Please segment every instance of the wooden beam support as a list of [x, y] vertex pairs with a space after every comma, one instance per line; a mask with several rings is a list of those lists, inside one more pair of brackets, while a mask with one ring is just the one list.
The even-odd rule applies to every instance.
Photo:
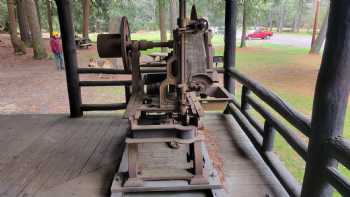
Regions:
[[[225, 17], [225, 40], [224, 61], [224, 67], [225, 71], [229, 69], [230, 68], [234, 68], [235, 66], [236, 44], [236, 27], [237, 5], [237, 0], [226, 0]], [[224, 75], [224, 86], [231, 94], [235, 94], [235, 86], [234, 79], [230, 77], [226, 72]]]
[[84, 111], [113, 111], [122, 110], [126, 109], [127, 105], [126, 103], [119, 103], [115, 104], [84, 104], [81, 106], [81, 110]]
[[113, 86], [130, 86], [132, 82], [130, 81], [132, 80], [121, 80], [119, 81], [81, 81], [79, 82], [79, 86], [84, 87], [90, 87]]
[[69, 101], [70, 109], [70, 117], [81, 117], [83, 114], [81, 107], [82, 101], [81, 96], [81, 92], [80, 88], [79, 83], [78, 69], [76, 48], [74, 35], [75, 35], [73, 24], [72, 15], [71, 11], [72, 1], [68, 0], [55, 0], [56, 2], [61, 32], [62, 42], [65, 62], [67, 85]]
[[315, 94], [311, 127], [311, 134], [308, 151], [308, 157], [303, 185], [302, 192], [302, 197], [316, 196], [321, 197], [328, 197], [332, 196], [333, 190], [326, 177], [325, 172], [327, 168], [332, 167], [336, 168], [337, 164], [332, 155], [328, 153], [326, 146], [327, 141], [336, 137], [341, 136], [343, 132], [345, 115], [347, 108], [350, 86], [350, 25], [349, 21], [350, 11], [350, 0], [332, 0], [330, 8], [329, 24], [325, 49], [321, 66], [318, 77]]

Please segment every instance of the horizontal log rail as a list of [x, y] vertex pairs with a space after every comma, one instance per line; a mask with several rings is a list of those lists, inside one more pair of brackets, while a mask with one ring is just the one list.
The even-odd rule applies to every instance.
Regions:
[[[328, 153], [330, 156], [339, 162], [349, 170], [350, 168], [350, 141], [344, 138], [339, 136], [329, 140], [328, 141], [326, 145]], [[338, 169], [334, 167], [327, 167], [326, 170], [326, 177], [329, 183], [343, 196], [350, 196], [350, 182], [347, 177], [346, 177], [340, 173]]]
[[113, 111], [126, 109], [127, 105], [126, 103], [118, 103], [116, 104], [82, 104], [81, 106], [81, 110], [84, 111]]
[[[129, 72], [127, 72], [121, 69], [115, 69], [97, 68], [78, 68], [78, 74], [99, 74], [118, 75], [131, 75], [131, 73]], [[165, 72], [165, 69], [163, 68], [145, 67], [141, 69], [141, 73], [158, 73]], [[219, 73], [224, 73], [224, 69], [220, 68], [219, 68], [215, 70]]]
[[350, 141], [342, 137], [336, 137], [336, 138], [329, 140], [327, 144], [327, 149], [330, 155], [331, 155], [338, 161], [343, 164], [346, 168], [350, 169]]
[[231, 113], [235, 119], [249, 138], [256, 149], [277, 178], [281, 183], [282, 185], [291, 196], [300, 196], [301, 190], [301, 186], [293, 176], [278, 158], [278, 157], [271, 149], [265, 150], [263, 145], [267, 138], [263, 138], [259, 133], [255, 127], [251, 124], [247, 118], [242, 112], [236, 105], [237, 101], [233, 100], [234, 103], [230, 103], [227, 108], [226, 111]]
[[119, 69], [113, 69], [97, 68], [78, 68], [78, 74], [111, 74], [128, 75], [132, 73], [127, 73], [126, 71]]
[[[118, 86], [123, 86], [125, 90], [125, 103], [107, 104], [81, 104], [80, 106], [80, 110], [84, 112], [85, 111], [113, 111], [122, 110], [126, 109], [130, 96], [130, 87], [133, 81], [129, 80], [117, 80], [115, 81], [79, 81], [79, 87], [97, 87]], [[125, 75], [129, 75], [131, 74], [123, 70], [117, 69], [92, 68], [78, 68], [77, 72], [79, 73], [77, 74], [106, 74]]]
[[271, 113], [268, 111], [253, 98], [251, 96], [247, 96], [247, 102], [269, 122], [273, 127], [279, 131], [279, 132], [284, 138], [299, 155], [306, 161], [307, 155], [307, 147], [306, 143], [303, 142], [297, 134], [287, 127]]
[[[308, 138], [310, 136], [311, 128], [310, 120], [300, 113], [295, 110], [273, 92], [265, 88], [257, 82], [253, 81], [232, 68], [227, 70], [227, 74], [242, 85], [241, 102], [239, 103], [235, 97], [224, 112], [232, 114], [232, 115], [249, 138], [266, 163], [270, 168], [290, 196], [301, 196], [301, 186], [294, 177], [283, 164], [273, 150], [274, 145], [275, 135], [278, 132], [301, 158], [305, 161], [307, 161], [308, 144], [299, 136], [298, 132], [300, 132]], [[264, 121], [264, 125], [261, 124], [251, 111], [253, 110], [259, 114]], [[296, 129], [293, 129], [286, 125], [283, 119]], [[270, 111], [275, 111], [279, 116], [278, 116]]]
[[303, 115], [292, 108], [278, 96], [255, 81], [247, 78], [247, 77], [240, 73], [235, 69], [232, 68], [227, 70], [228, 75], [235, 79], [257, 95], [261, 99], [271, 107], [289, 122], [295, 127], [301, 131], [307, 136], [309, 136], [311, 131], [311, 121]]
[[332, 167], [328, 167], [327, 169], [326, 167], [326, 176], [330, 184], [343, 196], [350, 196], [350, 183], [345, 176], [340, 173], [337, 168]]
[[133, 83], [132, 82], [131, 80], [119, 80], [117, 81], [81, 81], [79, 82], [79, 86], [84, 87], [88, 87], [105, 86], [129, 86]]
[[[107, 74], [124, 75], [131, 75], [131, 72], [129, 72], [119, 69], [114, 69], [96, 68], [78, 68], [78, 74]], [[163, 68], [145, 67], [146, 68], [141, 68], [141, 73], [165, 73], [167, 69]]]

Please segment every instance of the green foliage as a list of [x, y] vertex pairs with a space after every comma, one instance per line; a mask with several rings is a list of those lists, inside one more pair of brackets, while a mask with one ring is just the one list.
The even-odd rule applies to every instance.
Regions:
[[[39, 14], [38, 12], [40, 18], [42, 31], [44, 32], [48, 32], [49, 31], [48, 22], [48, 18], [47, 1], [45, 0], [37, 0], [38, 2], [39, 10]], [[52, 6], [53, 18], [52, 16], [53, 23], [53, 27], [54, 31], [58, 31], [59, 29], [59, 24], [57, 15], [57, 11], [56, 6], [53, 0]]]
[[[158, 0], [92, 0], [91, 15], [89, 19], [91, 32], [96, 32], [98, 27], [103, 31], [108, 31], [109, 22], [111, 17], [116, 17], [127, 16], [131, 25], [132, 31], [147, 30], [157, 30], [159, 21], [158, 12]], [[265, 26], [269, 25], [270, 17], [274, 26], [276, 27], [280, 18], [280, 9], [283, 5], [285, 12], [285, 29], [289, 29], [293, 26], [298, 7], [298, 0], [240, 0], [238, 3], [238, 10], [237, 23], [240, 27], [242, 19], [242, 1], [248, 1], [248, 27]], [[196, 4], [200, 16], [207, 18], [212, 26], [224, 26], [225, 0], [193, 0], [188, 2], [188, 12], [190, 12], [192, 1]], [[304, 5], [302, 15], [302, 26], [309, 29], [312, 27], [313, 17], [313, 0], [304, 0]], [[72, 0], [73, 6], [72, 10], [73, 12], [74, 26], [78, 34], [82, 32], [82, 0]], [[44, 33], [48, 28], [46, 0], [38, 0], [41, 23]], [[4, 27], [8, 19], [6, 0], [0, 0], [0, 25]], [[59, 28], [55, 3], [53, 3], [53, 24], [54, 30], [58, 30]], [[323, 19], [327, 6], [329, 6], [329, 0], [321, 0], [321, 14], [320, 21]], [[166, 8], [169, 14], [169, 0], [163, 0], [166, 4]], [[169, 18], [165, 21], [169, 24]]]
[[141, 30], [153, 30], [157, 28], [157, 15], [158, 11], [157, 7], [158, 5], [157, 1], [153, 0], [112, 0], [109, 6], [108, 13], [109, 17], [122, 16], [127, 16], [130, 24], [133, 31]]
[[7, 2], [6, 0], [0, 0], [0, 25], [1, 27], [5, 27], [6, 25], [7, 20], [8, 22], [8, 17]]

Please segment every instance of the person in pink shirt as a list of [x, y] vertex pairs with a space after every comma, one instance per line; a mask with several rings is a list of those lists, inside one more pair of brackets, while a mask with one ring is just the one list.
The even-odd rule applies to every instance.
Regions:
[[60, 40], [59, 33], [57, 32], [53, 32], [50, 39], [50, 44], [52, 52], [54, 55], [56, 66], [58, 71], [64, 70], [64, 60], [62, 48]]

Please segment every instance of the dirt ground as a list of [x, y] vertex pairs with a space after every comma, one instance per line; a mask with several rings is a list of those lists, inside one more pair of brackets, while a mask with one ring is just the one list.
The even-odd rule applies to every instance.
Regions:
[[[57, 71], [51, 53], [49, 52], [49, 58], [44, 60], [36, 60], [32, 59], [33, 53], [29, 47], [27, 50], [27, 54], [22, 56], [14, 56], [9, 36], [6, 34], [0, 34], [0, 91], [0, 112], [4, 114], [9, 113], [39, 113], [43, 114], [52, 113], [65, 113], [69, 111], [69, 107], [65, 76], [65, 72]], [[88, 103], [114, 103], [124, 97], [123, 95], [117, 96], [113, 93], [114, 89], [108, 88], [104, 91], [98, 91], [94, 88], [82, 88], [82, 101]], [[87, 50], [78, 50], [78, 61], [79, 67], [86, 67], [90, 58], [97, 58], [96, 46], [92, 46]], [[111, 80], [118, 77], [101, 76], [97, 75], [91, 75], [89, 76], [82, 76], [81, 80], [87, 79], [98, 80]], [[45, 39], [46, 47], [49, 49], [48, 39]]]

